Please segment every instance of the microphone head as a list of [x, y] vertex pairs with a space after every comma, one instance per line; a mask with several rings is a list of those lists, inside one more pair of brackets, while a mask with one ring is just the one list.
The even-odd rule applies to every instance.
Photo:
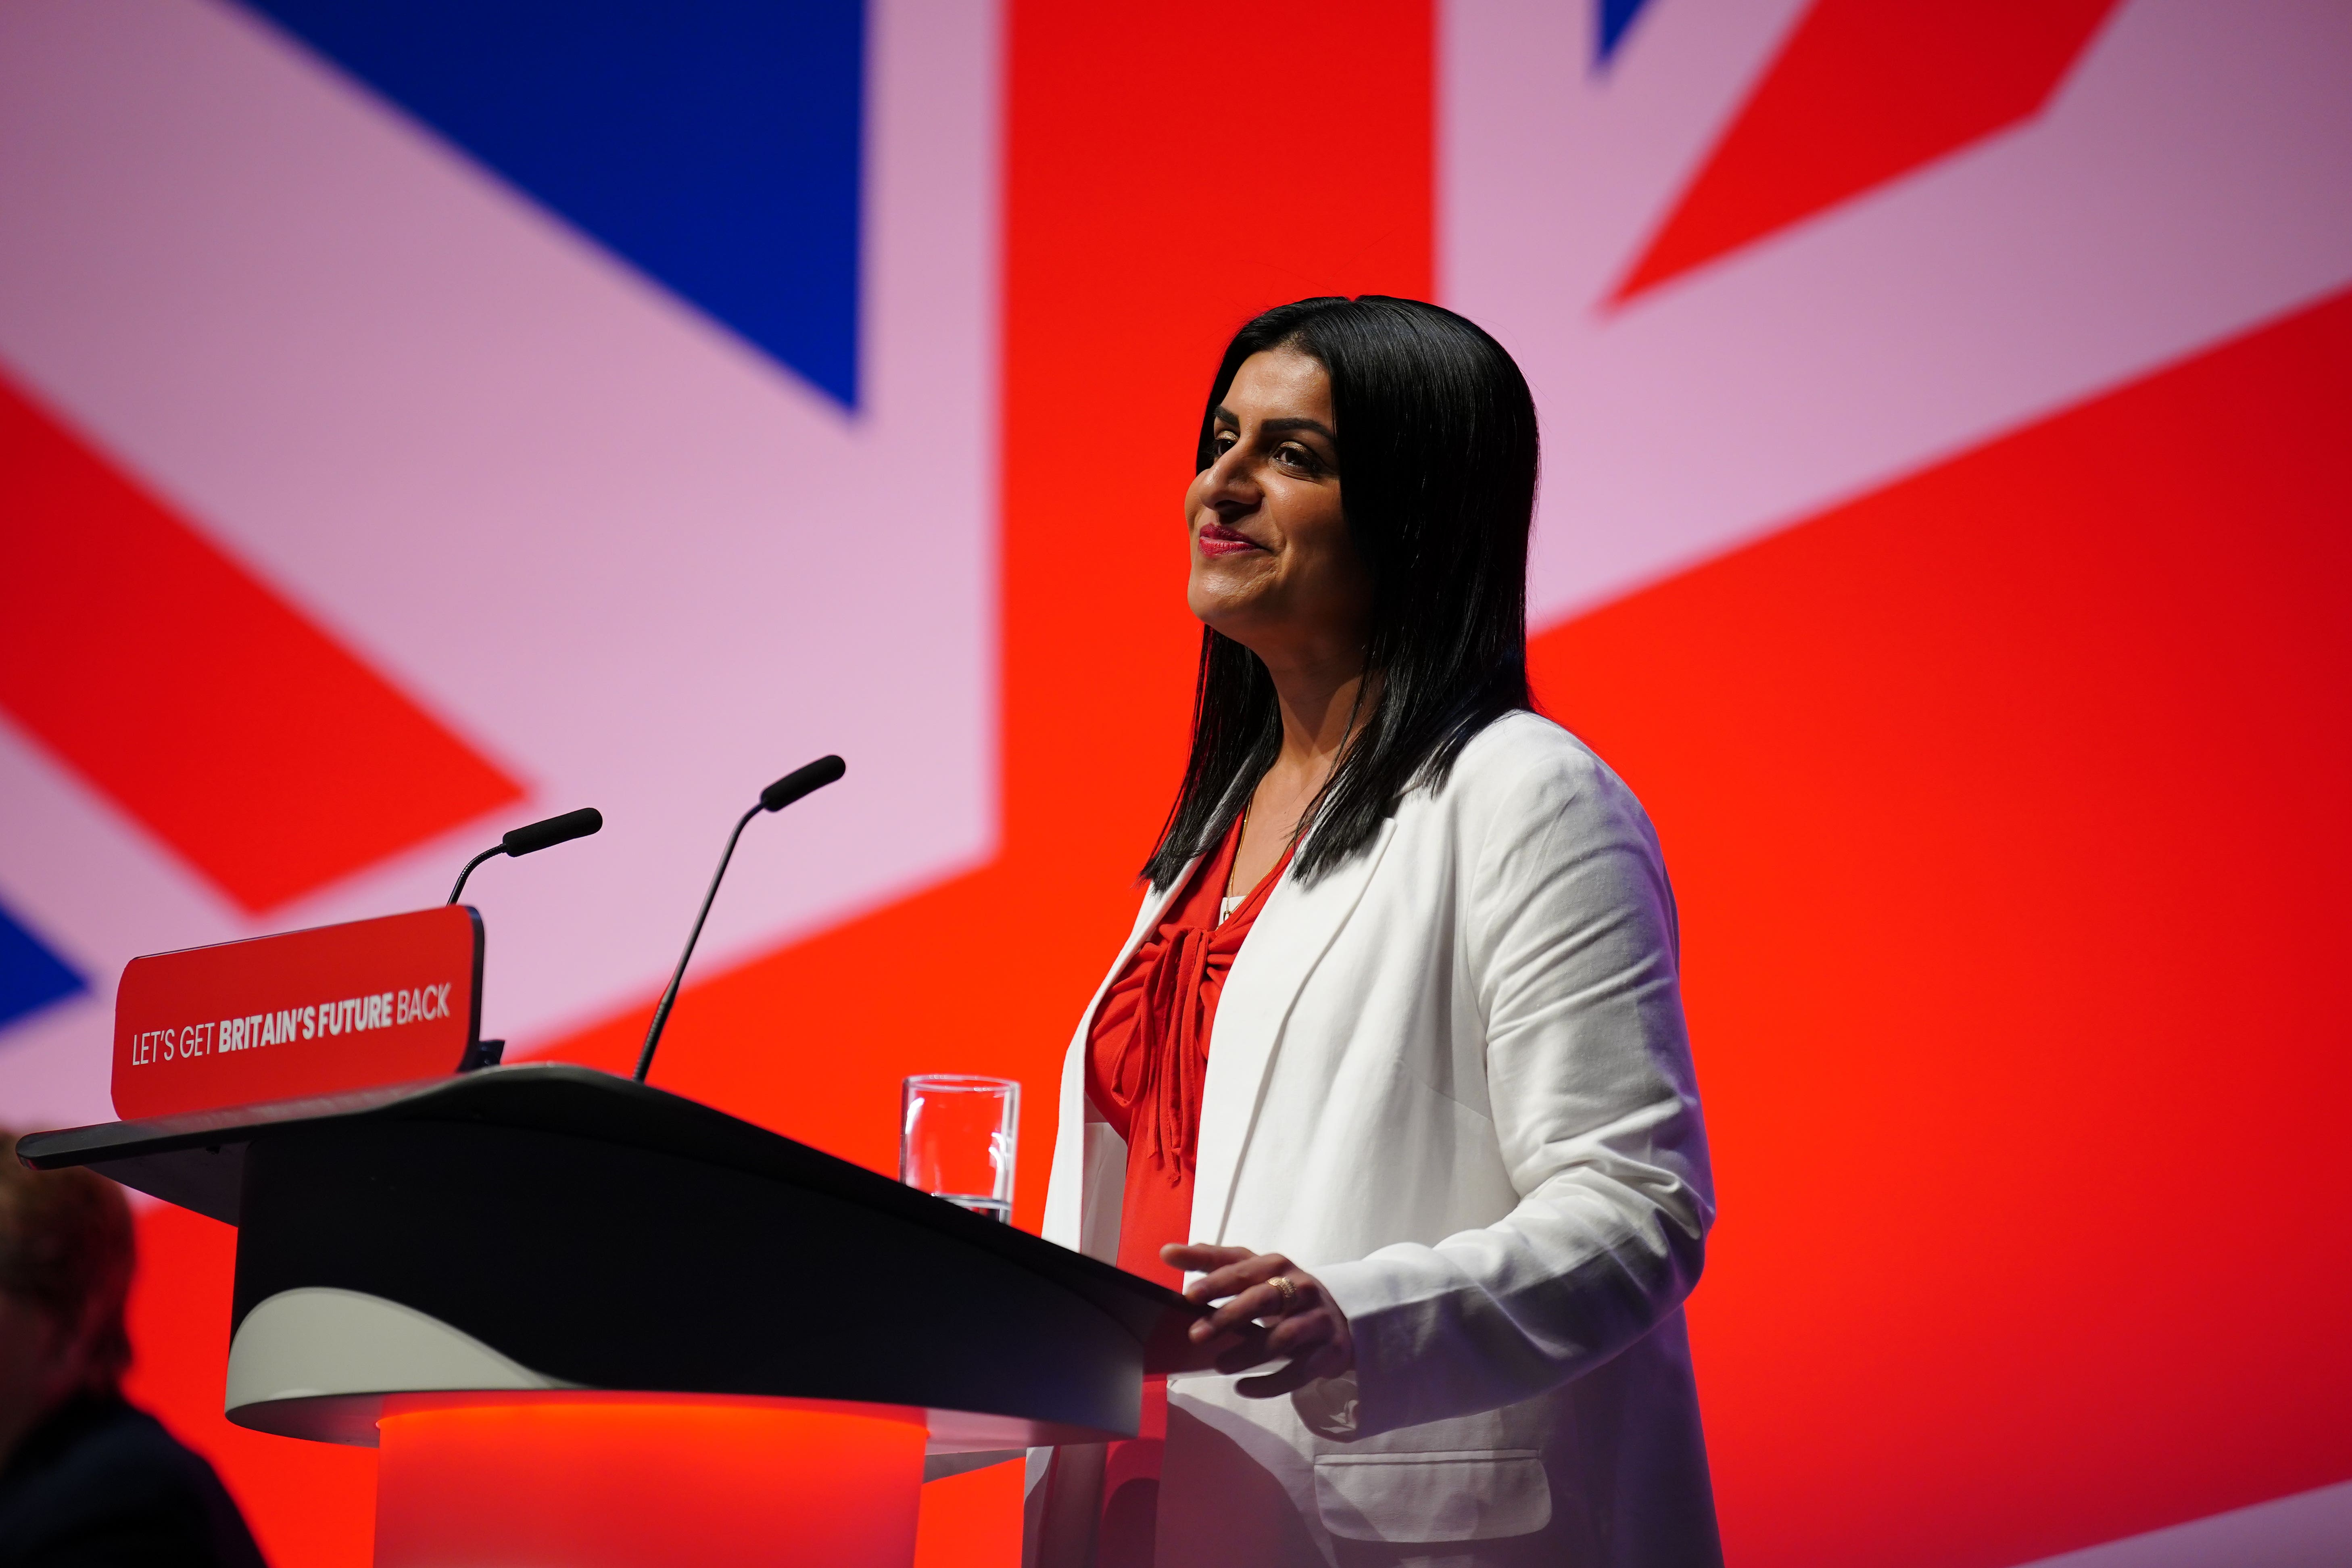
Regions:
[[604, 824], [600, 811], [594, 808], [583, 808], [527, 825], [507, 833], [501, 846], [509, 857], [520, 857], [568, 841], [597, 833]]
[[760, 795], [760, 804], [767, 812], [775, 812], [814, 792], [842, 778], [845, 772], [845, 763], [839, 755], [827, 755], [803, 766], [766, 787]]

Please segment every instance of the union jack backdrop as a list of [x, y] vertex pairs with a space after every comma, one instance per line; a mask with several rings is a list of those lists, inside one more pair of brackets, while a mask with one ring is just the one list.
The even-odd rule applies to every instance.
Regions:
[[[1268, 303], [1329, 291], [1435, 297], [1493, 330], [1528, 370], [1546, 424], [1530, 650], [1540, 700], [1627, 775], [1657, 818], [1683, 910], [1687, 992], [1724, 1210], [1691, 1317], [1727, 1551], [1737, 1568], [2284, 1568], [2352, 1554], [2352, 1186], [2344, 1145], [2352, 756], [2352, 10], [2336, 0], [1280, 0], [1247, 8], [1042, 1], [0, 0], [0, 1119], [19, 1130], [107, 1121], [112, 989], [131, 956], [437, 903], [462, 860], [520, 821], [593, 804], [603, 835], [474, 877], [489, 938], [483, 1030], [531, 1055], [626, 1066], [731, 817], [773, 776], [836, 750], [850, 777], [745, 840], [665, 1047], [661, 1082], [886, 1169], [903, 1072], [1000, 1071], [1032, 1082], [1017, 1218], [1038, 1214], [1060, 1048], [1120, 933], [1181, 755], [1192, 666], [1179, 507], [1201, 395], [1226, 334]], [[134, 1390], [220, 1466], [279, 1568], [366, 1562], [373, 1458], [242, 1432], [219, 1416], [233, 1236], [209, 1220], [143, 1207]], [[1014, 1563], [1018, 1477], [1002, 1467], [927, 1489], [924, 1563]]]

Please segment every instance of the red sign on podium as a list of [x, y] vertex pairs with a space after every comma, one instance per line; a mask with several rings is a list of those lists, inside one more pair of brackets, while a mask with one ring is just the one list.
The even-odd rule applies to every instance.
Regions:
[[446, 1076], [457, 1070], [478, 1029], [483, 942], [481, 921], [470, 906], [446, 907], [134, 959], [125, 968], [118, 993], [111, 1096], [118, 1114], [126, 1120], [260, 1102]]

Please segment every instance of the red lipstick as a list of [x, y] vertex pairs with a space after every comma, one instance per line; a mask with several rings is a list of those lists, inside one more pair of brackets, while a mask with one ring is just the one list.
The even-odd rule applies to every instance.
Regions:
[[1212, 521], [1202, 524], [1197, 535], [1198, 548], [1204, 556], [1213, 557], [1259, 548], [1244, 535], [1223, 524]]

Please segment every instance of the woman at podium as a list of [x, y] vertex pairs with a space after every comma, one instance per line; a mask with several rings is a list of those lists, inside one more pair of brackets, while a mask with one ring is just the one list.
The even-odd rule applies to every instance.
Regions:
[[1655, 835], [1632, 791], [1573, 735], [1531, 710], [1525, 661], [1525, 579], [1538, 455], [1533, 400], [1508, 353], [1475, 324], [1431, 304], [1370, 297], [1303, 300], [1261, 315], [1233, 340], [1212, 383], [1186, 502], [1189, 608], [1204, 624], [1190, 759], [1157, 847], [1137, 924], [1083, 1016], [1066, 1060], [1045, 1234], [1222, 1306], [1198, 1331], [1213, 1366], [1148, 1389], [1142, 1436], [1106, 1448], [1037, 1450], [1029, 1474], [1027, 1560], [1038, 1565], [1717, 1564], [1719, 1552], [1681, 1303], [1698, 1276], [1712, 1209], [1707, 1158], [1679, 994], [1675, 910]]

